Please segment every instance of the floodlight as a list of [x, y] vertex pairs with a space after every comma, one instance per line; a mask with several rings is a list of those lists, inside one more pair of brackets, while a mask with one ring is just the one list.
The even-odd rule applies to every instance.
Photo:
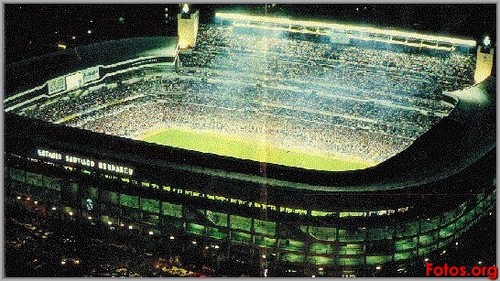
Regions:
[[483, 43], [485, 47], [489, 47], [491, 43], [490, 37], [489, 36], [485, 36], [484, 41], [483, 39]]
[[187, 12], [188, 14], [190, 9], [188, 4], [186, 3], [184, 3], [182, 7], [182, 12], [187, 14]]

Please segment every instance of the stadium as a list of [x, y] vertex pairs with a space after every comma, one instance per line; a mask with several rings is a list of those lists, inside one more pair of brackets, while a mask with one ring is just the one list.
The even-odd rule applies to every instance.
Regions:
[[279, 269], [313, 276], [364, 276], [388, 266], [398, 271], [447, 250], [468, 230], [496, 207], [496, 80], [491, 74], [493, 51], [473, 40], [307, 20], [295, 21], [265, 16], [217, 13], [215, 23], [198, 25], [198, 13], [180, 13], [178, 37], [143, 37], [109, 41], [21, 61], [6, 67], [5, 122], [5, 169], [6, 197], [35, 199], [48, 215], [55, 212], [97, 220], [100, 224], [159, 237], [187, 237], [186, 246], [202, 239], [208, 247], [219, 249], [221, 256], [260, 264], [262, 277]]

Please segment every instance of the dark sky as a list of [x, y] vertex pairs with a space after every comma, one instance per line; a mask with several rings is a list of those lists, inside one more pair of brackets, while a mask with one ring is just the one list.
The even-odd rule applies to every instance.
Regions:
[[[107, 40], [139, 36], [166, 35], [175, 35], [176, 15], [179, 10], [179, 5], [141, 4], [6, 4], [4, 8], [5, 18], [5, 58], [8, 63], [33, 56], [56, 51], [58, 42], [63, 42], [69, 46], [82, 45]], [[405, 30], [464, 36], [479, 40], [485, 34], [489, 34], [495, 39], [496, 17], [496, 4], [426, 4], [396, 4], [321, 4], [307, 5], [279, 4], [267, 11], [271, 14], [300, 18], [327, 19], [340, 22], [365, 24], [400, 28]], [[215, 5], [195, 4], [192, 9], [199, 9], [202, 22], [210, 22], [215, 11], [225, 9], [263, 13], [263, 5]], [[170, 18], [168, 24], [165, 19], [165, 8], [169, 9]]]

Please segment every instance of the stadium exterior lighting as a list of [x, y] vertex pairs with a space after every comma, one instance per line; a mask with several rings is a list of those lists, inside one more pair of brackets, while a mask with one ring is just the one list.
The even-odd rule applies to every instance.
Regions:
[[92, 33], [92, 30], [88, 29], [90, 30], [87, 30], [87, 33], [90, 34]]
[[149, 231], [148, 233], [149, 235], [153, 235], [155, 233], [153, 231]]
[[21, 196], [19, 196], [15, 197], [19, 200], [21, 200]]
[[106, 222], [109, 224], [107, 225], [112, 225], [112, 222], [110, 221]]
[[192, 244], [195, 245], [198, 243], [196, 241], [192, 241]]
[[250, 15], [239, 13], [234, 13], [218, 12], [214, 15], [218, 18], [227, 20], [249, 22], [259, 22], [277, 24], [288, 26], [296, 26], [298, 25], [306, 27], [321, 28], [327, 28], [335, 30], [340, 30], [345, 32], [352, 31], [363, 33], [391, 36], [394, 37], [407, 37], [429, 41], [444, 42], [452, 44], [469, 46], [473, 47], [476, 46], [476, 41], [445, 36], [438, 36], [395, 30], [391, 30], [379, 28], [347, 24], [342, 24], [326, 22], [309, 21], [301, 20], [293, 20], [288, 18], [282, 17], [260, 16]]
[[186, 3], [185, 2], [182, 6], [182, 12], [186, 14], [190, 12], [189, 11], [190, 9], [188, 4]]
[[68, 214], [71, 216], [73, 216], [73, 212], [71, 210]]
[[429, 261], [429, 258], [425, 258], [424, 261], [427, 262]]
[[491, 43], [490, 37], [489, 36], [485, 36], [484, 41], [483, 39], [483, 43], [485, 47], [489, 47]]
[[92, 220], [92, 217], [90, 216], [88, 216], [88, 220]]
[[169, 238], [170, 240], [174, 240], [176, 238], [174, 236], [170, 236]]
[[38, 203], [38, 201], [34, 201], [34, 204], [37, 205]]
[[57, 208], [55, 206], [50, 209], [55, 211]]
[[131, 225], [129, 225], [128, 229], [131, 230], [133, 229], [133, 226]]
[[380, 266], [376, 266], [376, 270], [381, 270], [382, 267]]

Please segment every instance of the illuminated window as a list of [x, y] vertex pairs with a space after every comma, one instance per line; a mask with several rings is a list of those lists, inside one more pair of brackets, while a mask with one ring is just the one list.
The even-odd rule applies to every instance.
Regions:
[[274, 222], [264, 221], [262, 220], [254, 219], [254, 230], [256, 233], [260, 233], [268, 235], [273, 236], [275, 235], [276, 223]]
[[[309, 234], [313, 237], [318, 240], [331, 241], [335, 241], [336, 239], [336, 228], [318, 227], [310, 226], [309, 229]], [[306, 229], [302, 230], [306, 232]], [[301, 229], [303, 228], [302, 226]]]
[[178, 205], [166, 202], [163, 202], [161, 203], [162, 207], [162, 214], [169, 216], [180, 218], [182, 217], [182, 205]]
[[276, 240], [277, 239], [271, 238], [270, 238], [262, 236], [256, 236], [255, 241], [256, 244], [262, 247], [268, 248], [272, 248], [275, 246]]
[[226, 198], [222, 196], [215, 196], [215, 199], [219, 201], [227, 201], [227, 198]]
[[141, 205], [141, 210], [146, 211], [152, 213], [159, 213], [160, 208], [159, 204], [160, 205], [158, 200], [143, 198], [142, 197], [140, 201]]
[[251, 243], [251, 235], [246, 233], [235, 231], [233, 231], [231, 236], [232, 240], [238, 242], [243, 243], [247, 243], [245, 244]]
[[201, 225], [193, 223], [188, 223], [187, 226], [187, 232], [194, 234], [201, 235], [203, 235], [205, 231], [205, 229], [203, 225]]
[[212, 238], [218, 239], [222, 239], [226, 238], [227, 234], [225, 232], [213, 227], [207, 227], [207, 235]]
[[328, 243], [311, 243], [309, 247], [310, 252], [316, 254], [332, 254], [333, 252], [333, 245]]
[[216, 225], [221, 226], [227, 226], [227, 214], [223, 213], [216, 212], [208, 210], [207, 211], [207, 219], [209, 220]]
[[300, 254], [292, 253], [286, 253], [282, 255], [281, 259], [284, 261], [286, 261], [292, 263], [303, 263], [305, 259], [305, 256]]
[[234, 215], [230, 215], [230, 225], [232, 229], [238, 229], [243, 230], [250, 231], [251, 229], [252, 222], [250, 218], [243, 217]]
[[[340, 212], [339, 215], [339, 217], [363, 217], [367, 215], [367, 213], [365, 212]], [[384, 211], [380, 211], [386, 213], [385, 209]]]
[[319, 256], [309, 256], [308, 259], [309, 264], [314, 265], [329, 265], [333, 264], [333, 259], [329, 257]]
[[390, 255], [386, 255], [384, 256], [367, 256], [366, 259], [366, 263], [369, 265], [374, 265], [383, 264], [391, 261], [392, 260], [392, 256]]
[[120, 202], [120, 206], [121, 205], [126, 207], [138, 209], [139, 207], [139, 198], [136, 196], [132, 196], [124, 194], [120, 194], [119, 198]]
[[312, 210], [311, 212], [311, 216], [326, 216], [334, 214], [333, 212], [329, 212], [319, 211]]

